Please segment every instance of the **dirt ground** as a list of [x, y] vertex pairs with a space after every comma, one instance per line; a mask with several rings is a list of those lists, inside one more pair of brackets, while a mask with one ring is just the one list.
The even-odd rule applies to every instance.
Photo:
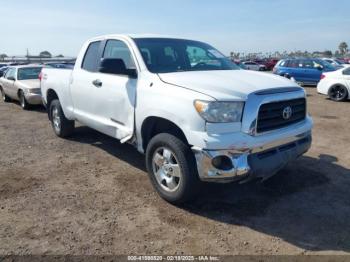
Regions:
[[264, 183], [253, 182], [246, 184], [208, 184], [204, 186], [198, 199], [182, 207], [175, 207], [160, 199], [151, 186], [145, 170], [144, 159], [131, 145], [125, 145], [83, 126], [78, 127], [73, 137], [68, 140], [59, 139], [54, 135], [44, 110], [40, 107], [30, 111], [22, 111], [17, 103], [0, 104], [0, 254], [134, 254], [190, 254], [194, 255], [213, 254], [350, 254], [350, 102], [335, 103], [316, 93], [315, 88], [306, 88], [308, 93], [308, 108], [315, 121], [312, 148], [307, 154], [291, 164], [277, 175]]

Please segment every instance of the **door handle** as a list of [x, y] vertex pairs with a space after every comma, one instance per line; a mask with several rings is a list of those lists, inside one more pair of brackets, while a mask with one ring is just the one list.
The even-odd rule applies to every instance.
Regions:
[[101, 87], [102, 85], [102, 81], [98, 79], [97, 79], [93, 81], [92, 84], [97, 87]]

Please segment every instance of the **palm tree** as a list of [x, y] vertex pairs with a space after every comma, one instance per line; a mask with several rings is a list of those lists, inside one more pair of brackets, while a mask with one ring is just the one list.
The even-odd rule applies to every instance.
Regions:
[[345, 55], [348, 51], [348, 46], [346, 42], [342, 42], [339, 44], [339, 48], [338, 46], [341, 55]]
[[4, 54], [0, 54], [0, 58], [3, 62], [5, 58], [8, 57], [7, 55], [3, 53]]

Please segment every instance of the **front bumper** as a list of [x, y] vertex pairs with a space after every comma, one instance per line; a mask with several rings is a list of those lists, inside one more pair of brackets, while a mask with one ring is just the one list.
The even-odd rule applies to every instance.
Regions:
[[[311, 130], [303, 133], [276, 141], [254, 148], [246, 148], [230, 150], [205, 150], [193, 147], [192, 149], [196, 158], [199, 176], [202, 181], [219, 182], [226, 182], [257, 177], [265, 179], [273, 175], [283, 168], [286, 164], [295, 159], [310, 149], [312, 139]], [[224, 170], [216, 168], [213, 164], [213, 159], [219, 156], [226, 156], [232, 161], [232, 168]]]

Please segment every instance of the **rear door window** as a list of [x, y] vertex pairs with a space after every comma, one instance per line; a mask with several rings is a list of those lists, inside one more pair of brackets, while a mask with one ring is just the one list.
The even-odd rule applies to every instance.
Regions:
[[295, 60], [290, 60], [288, 66], [289, 67], [293, 68], [297, 68], [301, 67], [301, 63], [300, 60], [294, 59]]
[[97, 72], [99, 53], [99, 49], [101, 41], [91, 42], [85, 54], [84, 59], [82, 65], [82, 69], [92, 72]]

